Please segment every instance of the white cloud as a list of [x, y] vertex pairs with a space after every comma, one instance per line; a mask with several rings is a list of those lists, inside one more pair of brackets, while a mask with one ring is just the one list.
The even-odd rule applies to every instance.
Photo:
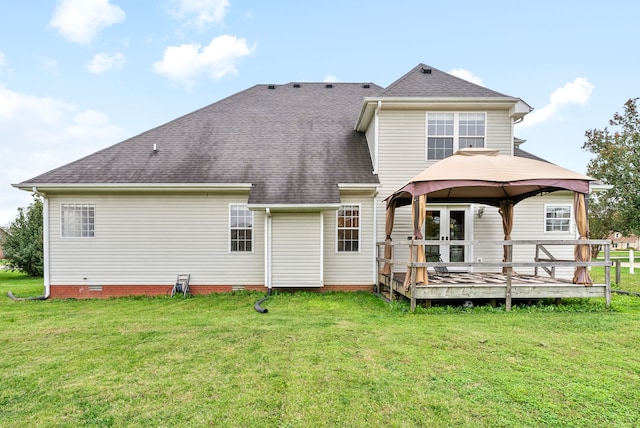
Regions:
[[[89, 109], [83, 109], [73, 104], [61, 100], [16, 92], [0, 85], [0, 150], [2, 154], [3, 166], [0, 170], [0, 183], [18, 183], [122, 140], [124, 132], [121, 128], [111, 123], [105, 114]], [[28, 193], [19, 191], [3, 184], [0, 188], [0, 227], [15, 218], [17, 206], [26, 206], [30, 199]]]
[[155, 73], [165, 76], [173, 81], [184, 85], [186, 89], [191, 89], [200, 75], [207, 75], [214, 79], [219, 79], [228, 74], [237, 74], [236, 61], [251, 54], [255, 48], [247, 46], [247, 41], [243, 38], [238, 38], [228, 35], [222, 35], [213, 39], [207, 46], [203, 47], [199, 44], [185, 44], [178, 46], [170, 46], [165, 49], [162, 60], [155, 62], [153, 68]]
[[337, 82], [337, 76], [333, 75], [326, 75], [323, 81], [324, 82], [329, 83], [333, 83]]
[[187, 25], [195, 27], [202, 32], [208, 25], [221, 23], [226, 15], [227, 10], [230, 5], [228, 0], [173, 0], [173, 5], [172, 12], [175, 17], [182, 20], [186, 20]]
[[562, 87], [557, 89], [551, 94], [549, 103], [543, 107], [535, 110], [526, 116], [524, 120], [520, 125], [522, 127], [529, 127], [548, 120], [564, 107], [568, 105], [584, 105], [588, 103], [594, 86], [585, 78], [579, 77], [572, 82], [567, 83]]
[[478, 85], [484, 86], [481, 78], [470, 71], [462, 68], [456, 68], [458, 69], [453, 69], [448, 73], [450, 74]]
[[116, 53], [112, 55], [105, 53], [97, 53], [87, 67], [90, 72], [97, 74], [101, 74], [112, 69], [120, 69], [123, 65], [125, 61], [124, 55], [120, 53]]
[[110, 4], [109, 0], [61, 0], [58, 4], [49, 25], [54, 28], [65, 38], [73, 42], [80, 44], [89, 44], [94, 38], [99, 31], [112, 25], [124, 21], [125, 17], [125, 12], [117, 6]]

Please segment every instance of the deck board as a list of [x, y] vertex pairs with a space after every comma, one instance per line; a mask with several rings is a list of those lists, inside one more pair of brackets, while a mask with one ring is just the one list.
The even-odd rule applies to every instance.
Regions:
[[[458, 299], [504, 299], [506, 295], [507, 274], [499, 273], [452, 273], [440, 275], [430, 273], [428, 285], [416, 284], [415, 298], [419, 300]], [[555, 278], [521, 274], [512, 274], [511, 296], [515, 299], [547, 298], [596, 297], [607, 297], [607, 289], [606, 284], [598, 284], [588, 285], [574, 284], [568, 279]], [[405, 273], [394, 273], [392, 282], [390, 275], [379, 275], [380, 284], [408, 298], [411, 298], [411, 290], [403, 285]]]

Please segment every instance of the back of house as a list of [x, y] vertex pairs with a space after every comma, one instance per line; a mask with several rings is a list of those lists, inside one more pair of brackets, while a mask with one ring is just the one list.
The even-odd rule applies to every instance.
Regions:
[[[192, 293], [205, 293], [245, 289], [262, 291], [265, 287], [319, 290], [370, 290], [377, 281], [376, 243], [385, 239], [385, 198], [423, 169], [465, 147], [486, 147], [511, 156], [533, 156], [520, 149], [513, 126], [532, 110], [523, 100], [484, 88], [420, 63], [385, 89], [372, 83], [316, 83], [260, 84], [129, 139], [14, 186], [44, 195], [45, 229], [45, 286], [47, 296], [77, 298], [169, 294], [178, 273], [189, 273]], [[476, 204], [437, 204], [428, 206], [424, 237], [443, 239], [443, 245], [431, 249], [446, 261], [472, 261], [502, 258], [501, 249], [475, 250], [467, 246], [444, 245], [448, 239], [503, 239], [503, 232], [497, 208]], [[557, 192], [525, 200], [517, 206], [519, 222], [514, 225], [512, 239], [575, 238], [571, 193]], [[400, 242], [412, 234], [410, 212], [398, 211], [392, 238]], [[530, 247], [513, 257], [532, 259]]]

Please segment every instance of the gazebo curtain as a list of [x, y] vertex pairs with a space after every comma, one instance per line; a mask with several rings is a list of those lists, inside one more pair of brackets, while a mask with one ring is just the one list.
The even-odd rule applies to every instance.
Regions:
[[[504, 234], [504, 240], [511, 240], [511, 234], [513, 226], [514, 208], [513, 201], [509, 200], [501, 200], [499, 206], [499, 212], [502, 218], [502, 222]], [[503, 262], [512, 261], [512, 255], [509, 250], [509, 246], [505, 244], [503, 251]], [[507, 268], [504, 266], [502, 270], [504, 274], [507, 272]]]
[[[392, 241], [391, 235], [393, 230], [395, 214], [396, 204], [394, 200], [393, 202], [389, 203], [386, 209], [386, 214], [385, 231], [386, 237], [385, 242], [390, 244]], [[393, 247], [390, 245], [385, 245], [384, 250], [384, 258], [388, 260], [392, 258], [393, 254]], [[387, 274], [387, 275], [391, 273], [391, 263], [385, 262], [381, 271], [382, 274]]]
[[[584, 193], [574, 192], [574, 210], [577, 228], [579, 236], [579, 240], [586, 240], [589, 236], [589, 228], [587, 210]], [[588, 272], [587, 267], [582, 266], [576, 268], [572, 283], [578, 284], [589, 285], [593, 284], [593, 281]], [[574, 253], [576, 262], [586, 262], [591, 260], [591, 245], [579, 244], [575, 246]]]
[[[426, 213], [426, 195], [423, 195], [412, 197], [412, 210], [413, 238], [415, 240], [420, 240], [424, 239], [422, 232], [424, 225]], [[426, 262], [425, 250], [424, 245], [419, 245], [415, 247], [410, 245], [409, 260], [410, 264], [413, 260], [413, 251], [417, 250], [416, 262], [421, 263]], [[428, 279], [426, 266], [416, 267], [416, 283], [428, 284]], [[408, 266], [404, 284], [405, 288], [409, 286], [411, 279], [411, 270]]]

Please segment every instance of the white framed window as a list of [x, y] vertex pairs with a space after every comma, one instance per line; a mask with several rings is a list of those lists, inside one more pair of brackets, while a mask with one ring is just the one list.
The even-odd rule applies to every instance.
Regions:
[[229, 223], [230, 227], [230, 252], [253, 252], [253, 212], [248, 209], [246, 205], [238, 204], [231, 204], [230, 207]]
[[95, 204], [82, 203], [84, 204], [61, 204], [61, 237], [95, 237]]
[[427, 112], [427, 121], [426, 160], [440, 160], [450, 156], [459, 149], [473, 147], [485, 147], [486, 119], [486, 113], [431, 112]]
[[337, 252], [359, 252], [360, 246], [360, 205], [342, 205], [337, 212]]
[[545, 232], [571, 232], [572, 208], [572, 204], [557, 204], [553, 205], [549, 204], [544, 206], [545, 212]]

